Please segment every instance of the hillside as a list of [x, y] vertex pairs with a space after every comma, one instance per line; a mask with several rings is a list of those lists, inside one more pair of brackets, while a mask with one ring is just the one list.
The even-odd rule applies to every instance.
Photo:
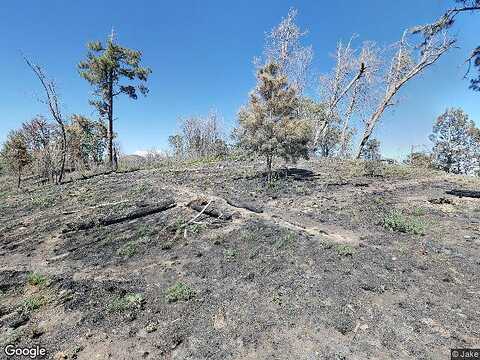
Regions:
[[269, 187], [257, 172], [261, 165], [250, 162], [189, 163], [188, 167], [168, 167], [100, 175], [59, 185], [25, 185], [27, 190], [10, 190], [10, 180], [3, 178], [0, 194], [0, 328], [2, 349], [6, 343], [40, 344], [48, 350], [49, 358], [72, 359], [446, 359], [452, 347], [480, 348], [480, 277], [480, 199], [454, 197], [444, 192], [451, 189], [480, 189], [480, 180], [388, 164], [381, 176], [365, 177], [361, 165], [351, 162], [313, 160], [299, 163]]

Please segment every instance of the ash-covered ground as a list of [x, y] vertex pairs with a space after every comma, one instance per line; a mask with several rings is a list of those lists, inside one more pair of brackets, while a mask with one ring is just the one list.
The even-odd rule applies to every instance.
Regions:
[[[48, 350], [48, 358], [65, 359], [448, 359], [452, 348], [480, 348], [480, 199], [455, 197], [444, 193], [450, 189], [480, 189], [480, 180], [387, 165], [378, 177], [365, 176], [360, 165], [349, 162], [313, 161], [299, 163], [268, 186], [258, 170], [262, 164], [244, 162], [200, 164], [101, 175], [56, 186], [25, 186], [25, 190], [13, 190], [4, 178], [0, 197], [0, 346], [10, 345], [27, 346], [39, 344]], [[190, 204], [194, 199], [200, 204], [195, 211]], [[173, 204], [162, 209], [157, 206], [168, 202]]]

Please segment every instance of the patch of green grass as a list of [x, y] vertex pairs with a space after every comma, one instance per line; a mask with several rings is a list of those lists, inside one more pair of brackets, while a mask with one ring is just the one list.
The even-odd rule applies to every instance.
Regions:
[[45, 276], [36, 272], [32, 272], [27, 275], [27, 283], [33, 286], [42, 286], [46, 285], [48, 278]]
[[22, 307], [22, 309], [26, 312], [31, 312], [37, 310], [47, 303], [47, 299], [43, 296], [39, 295], [34, 295], [24, 300]]
[[421, 220], [411, 217], [406, 216], [401, 212], [397, 210], [391, 212], [384, 217], [383, 224], [384, 228], [393, 231], [411, 234], [416, 235], [423, 235], [425, 232], [425, 224]]
[[108, 312], [123, 312], [128, 310], [137, 309], [141, 309], [142, 305], [145, 300], [143, 294], [137, 293], [129, 293], [123, 296], [115, 297], [109, 304], [107, 308]]
[[198, 234], [199, 233], [206, 228], [206, 224], [194, 223], [189, 226], [188, 231], [194, 234]]
[[353, 256], [354, 252], [355, 254], [355, 248], [354, 250], [353, 246], [346, 244], [337, 244], [335, 247], [336, 252], [341, 256]]
[[117, 250], [117, 255], [127, 257], [131, 257], [135, 255], [137, 253], [138, 249], [137, 243], [134, 241], [130, 241], [126, 243], [121, 247]]
[[44, 208], [48, 208], [52, 206], [56, 203], [56, 201], [54, 197], [51, 197], [38, 195], [36, 196], [31, 198], [31, 202], [32, 206]]
[[296, 238], [294, 233], [291, 231], [284, 231], [277, 239], [274, 244], [275, 249], [282, 249], [286, 247], [295, 241]]
[[194, 289], [193, 289], [188, 285], [184, 283], [180, 282], [177, 282], [176, 284], [171, 287], [167, 289], [166, 296], [165, 296], [168, 303], [171, 303], [179, 301], [187, 301], [195, 297], [196, 293]]
[[154, 234], [155, 232], [156, 231], [151, 228], [152, 227], [145, 224], [140, 224], [137, 231], [139, 238], [147, 238]]
[[175, 239], [183, 237], [185, 237], [189, 234], [195, 235], [206, 229], [207, 227], [205, 224], [201, 223], [191, 223], [189, 224], [180, 219], [177, 219], [171, 226], [175, 234], [174, 237]]

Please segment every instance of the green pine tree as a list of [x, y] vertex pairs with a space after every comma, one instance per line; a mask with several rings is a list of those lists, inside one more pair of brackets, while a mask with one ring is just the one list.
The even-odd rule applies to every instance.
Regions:
[[[78, 66], [80, 75], [88, 81], [94, 88], [94, 92], [97, 98], [89, 102], [97, 108], [101, 116], [108, 118], [108, 159], [111, 167], [113, 164], [113, 139], [114, 135], [113, 130], [113, 109], [114, 99], [117, 95], [124, 94], [133, 99], [137, 99], [137, 91], [144, 95], [148, 94], [148, 88], [144, 85], [151, 71], [149, 68], [140, 66], [142, 52], [123, 47], [116, 43], [112, 32], [105, 45], [98, 41], [91, 42], [87, 45], [89, 50], [86, 60], [80, 62]], [[134, 80], [141, 81], [135, 86], [130, 83]], [[126, 80], [126, 83], [121, 82]]]
[[299, 100], [295, 88], [288, 84], [287, 77], [280, 72], [279, 67], [276, 63], [270, 62], [260, 69], [257, 74], [257, 86], [251, 94], [249, 104], [239, 111], [240, 135], [240, 142], [245, 148], [266, 158], [268, 182], [272, 181], [272, 165], [275, 157], [280, 157], [288, 161], [294, 162], [301, 157], [308, 158], [308, 144], [311, 137], [311, 128], [308, 122], [299, 117]]

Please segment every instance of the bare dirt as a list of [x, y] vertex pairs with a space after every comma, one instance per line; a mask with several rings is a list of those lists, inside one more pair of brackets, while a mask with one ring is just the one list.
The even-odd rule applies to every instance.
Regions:
[[[48, 358], [67, 359], [448, 359], [451, 348], [480, 348], [480, 199], [459, 198], [445, 193], [449, 189], [480, 189], [480, 180], [389, 166], [381, 177], [365, 177], [356, 164], [325, 161], [313, 161], [298, 164], [269, 187], [256, 171], [260, 165], [246, 162], [199, 164], [180, 169], [168, 167], [127, 173], [102, 175], [57, 186], [45, 186], [22, 191], [0, 191], [0, 358], [6, 358], [2, 348], [8, 343], [24, 346], [39, 344], [48, 350]], [[172, 198], [176, 206], [128, 221], [128, 216], [161, 203]], [[191, 208], [190, 201], [197, 199], [209, 204], [203, 215]], [[388, 214], [401, 214], [398, 228], [385, 225]], [[107, 218], [120, 220], [107, 226], [100, 221]], [[216, 211], [216, 216], [207, 215], [207, 209]], [[403, 219], [409, 223], [402, 233]]]

